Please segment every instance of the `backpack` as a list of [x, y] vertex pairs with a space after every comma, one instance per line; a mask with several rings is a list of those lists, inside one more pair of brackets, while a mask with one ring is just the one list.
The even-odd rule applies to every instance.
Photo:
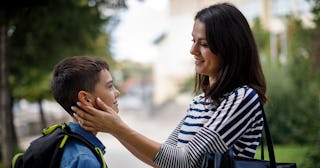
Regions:
[[11, 168], [45, 168], [43, 167], [55, 168], [60, 167], [60, 164], [65, 145], [68, 139], [73, 138], [78, 140], [87, 146], [94, 154], [101, 164], [102, 168], [108, 168], [103, 158], [103, 154], [99, 147], [95, 147], [80, 135], [72, 132], [67, 124], [63, 123], [64, 124], [58, 124], [54, 125], [42, 130], [42, 136], [32, 141], [30, 145], [24, 153], [19, 153], [14, 156], [11, 164]]

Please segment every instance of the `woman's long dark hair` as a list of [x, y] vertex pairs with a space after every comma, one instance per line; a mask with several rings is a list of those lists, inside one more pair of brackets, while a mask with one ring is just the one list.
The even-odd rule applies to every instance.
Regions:
[[247, 85], [255, 90], [264, 104], [267, 100], [265, 95], [266, 91], [266, 85], [264, 76], [260, 62], [256, 44], [248, 22], [241, 12], [234, 6], [228, 3], [220, 3], [208, 7], [201, 10], [196, 14], [195, 19], [205, 24], [206, 32], [206, 38], [210, 49], [222, 62], [221, 69], [213, 86], [210, 86], [209, 81], [209, 76], [196, 73], [195, 92], [199, 92], [201, 90], [205, 93], [205, 97], [216, 101], [226, 93], [230, 92], [239, 87]]

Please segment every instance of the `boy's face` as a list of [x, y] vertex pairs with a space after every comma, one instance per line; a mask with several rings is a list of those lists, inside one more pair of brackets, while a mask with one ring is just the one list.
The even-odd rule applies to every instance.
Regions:
[[[113, 81], [111, 76], [108, 70], [107, 69], [103, 69], [105, 70], [100, 71], [99, 75], [99, 79], [100, 79], [96, 85], [94, 91], [91, 93], [90, 93], [94, 100], [95, 100], [98, 97], [107, 105], [113, 109], [114, 111], [118, 113], [119, 111], [117, 100], [118, 95], [119, 97], [120, 92], [117, 90], [113, 84]], [[95, 101], [93, 101], [92, 104], [95, 107], [97, 107]]]

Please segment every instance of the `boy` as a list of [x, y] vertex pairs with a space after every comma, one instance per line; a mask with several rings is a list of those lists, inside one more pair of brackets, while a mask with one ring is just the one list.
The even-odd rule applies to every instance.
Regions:
[[[75, 56], [66, 58], [57, 64], [55, 67], [52, 78], [51, 85], [54, 97], [59, 104], [73, 117], [73, 111], [71, 110], [71, 106], [75, 106], [77, 101], [90, 106], [96, 107], [95, 99], [98, 97], [117, 112], [119, 111], [117, 102], [117, 98], [120, 93], [114, 86], [107, 62], [97, 58], [82, 56]], [[60, 164], [60, 166], [65, 168], [72, 167], [84, 168], [91, 167], [102, 167], [96, 157], [88, 147], [78, 140], [72, 139], [67, 141]], [[76, 133], [88, 140], [92, 145], [104, 152], [105, 147], [96, 136], [97, 132], [89, 132], [81, 128], [74, 118], [73, 121], [68, 124], [72, 132]]]

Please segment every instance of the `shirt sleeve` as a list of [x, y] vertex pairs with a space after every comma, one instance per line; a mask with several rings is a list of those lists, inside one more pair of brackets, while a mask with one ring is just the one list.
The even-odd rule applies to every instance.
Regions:
[[245, 87], [235, 91], [224, 99], [211, 117], [194, 137], [186, 146], [187, 147], [180, 148], [171, 144], [162, 144], [162, 145], [154, 161], [155, 164], [162, 168], [171, 167], [191, 168], [196, 167], [200, 167], [201, 162], [204, 155], [206, 152], [214, 153], [218, 152], [223, 153], [237, 141], [239, 137], [244, 134], [245, 130], [249, 127], [255, 112], [256, 112], [260, 105], [257, 93], [252, 89]]
[[94, 168], [99, 168], [101, 167], [100, 163], [97, 159], [92, 157], [91, 155], [85, 154], [80, 154], [75, 157], [69, 158], [71, 159], [66, 162], [61, 162], [61, 168], [89, 168], [87, 167]]
[[[261, 112], [261, 107], [259, 97], [257, 93], [253, 89], [249, 88], [245, 88], [237, 91], [234, 94], [230, 95], [226, 101], [224, 101], [217, 111], [216, 116], [211, 118], [205, 125], [206, 129], [210, 130], [213, 132], [217, 133], [222, 141], [229, 148], [242, 136], [255, 119], [255, 115], [259, 112]], [[223, 152], [227, 151], [222, 149], [217, 152]]]
[[172, 131], [170, 135], [165, 142], [165, 144], [176, 145], [177, 145], [178, 135], [180, 129], [183, 123], [184, 119], [182, 119], [176, 128]]

